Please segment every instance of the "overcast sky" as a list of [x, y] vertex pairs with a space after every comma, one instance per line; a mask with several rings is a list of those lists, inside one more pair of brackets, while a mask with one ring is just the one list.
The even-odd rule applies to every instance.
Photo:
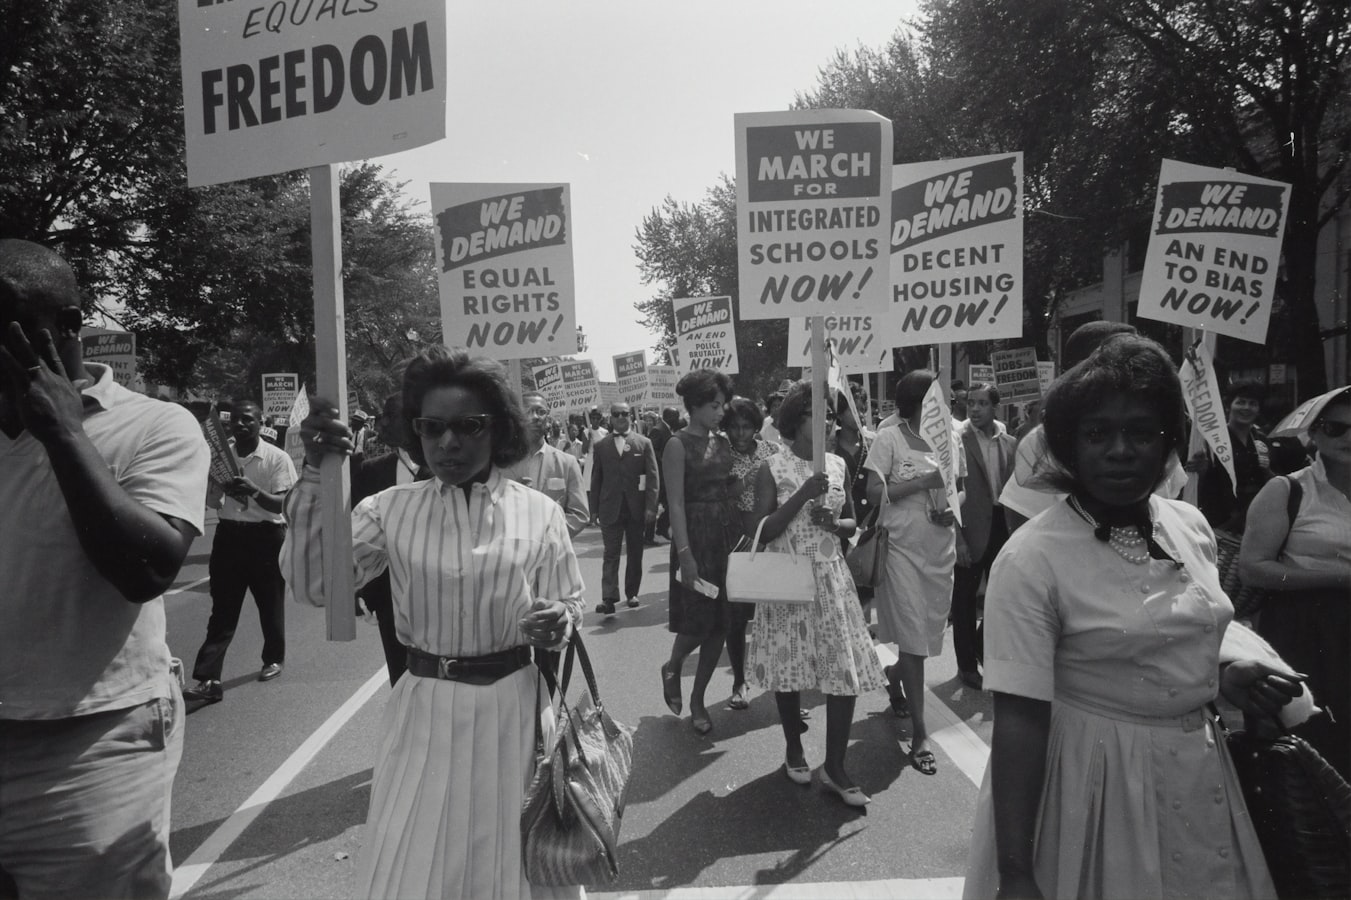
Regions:
[[429, 209], [428, 182], [569, 182], [575, 223], [574, 257], [578, 320], [602, 379], [613, 380], [613, 355], [651, 347], [657, 338], [639, 323], [634, 303], [655, 294], [655, 286], [642, 285], [632, 247], [639, 222], [669, 194], [681, 202], [698, 202], [723, 173], [735, 174], [733, 114], [787, 109], [797, 92], [814, 89], [819, 71], [839, 49], [881, 48], [915, 11], [915, 0], [694, 0], [657, 4], [612, 0], [568, 0], [564, 2], [449, 2], [447, 138], [435, 144], [377, 160]]

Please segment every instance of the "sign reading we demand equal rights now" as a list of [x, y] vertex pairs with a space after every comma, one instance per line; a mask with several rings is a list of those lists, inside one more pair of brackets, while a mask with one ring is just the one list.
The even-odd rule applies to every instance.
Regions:
[[500, 360], [563, 356], [577, 352], [569, 188], [566, 184], [434, 184], [430, 186], [435, 233], [435, 248], [444, 339], [447, 345], [466, 347], [470, 353]]
[[1015, 153], [898, 165], [893, 169], [889, 323], [892, 346], [1019, 337], [1023, 328], [1023, 154]]
[[314, 166], [375, 157], [429, 144], [445, 136], [446, 9], [442, 0], [402, 0], [396, 4], [377, 0], [276, 0], [272, 2], [241, 3], [216, 0], [178, 0], [188, 184], [196, 187]]
[[739, 316], [743, 320], [878, 313], [888, 305], [887, 238], [890, 222], [892, 123], [875, 113], [852, 110], [803, 110], [783, 113], [747, 113], [735, 115]]
[[1290, 192], [1289, 185], [1230, 171], [1163, 159], [1149, 245], [1141, 283], [1138, 316], [1206, 330], [1257, 343], [1265, 343]]

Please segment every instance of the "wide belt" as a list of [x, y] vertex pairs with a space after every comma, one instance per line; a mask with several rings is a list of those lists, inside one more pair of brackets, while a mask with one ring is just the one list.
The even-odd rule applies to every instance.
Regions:
[[412, 647], [406, 647], [409, 673], [419, 677], [436, 678], [477, 685], [491, 684], [523, 668], [532, 662], [532, 648], [521, 646], [490, 654], [470, 657], [445, 657], [427, 653]]

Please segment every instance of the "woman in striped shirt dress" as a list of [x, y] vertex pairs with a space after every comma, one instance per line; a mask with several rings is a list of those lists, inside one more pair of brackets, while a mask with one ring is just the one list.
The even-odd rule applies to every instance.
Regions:
[[[537, 710], [549, 711], [528, 648], [561, 646], [581, 621], [583, 584], [561, 508], [545, 495], [505, 478], [500, 469], [519, 460], [526, 452], [525, 421], [500, 364], [439, 347], [425, 351], [409, 363], [403, 381], [404, 414], [409, 435], [418, 435], [408, 453], [435, 478], [387, 489], [362, 501], [352, 513], [355, 584], [359, 587], [387, 568], [391, 575], [396, 631], [409, 650], [409, 677], [400, 678], [388, 700], [374, 773], [368, 821], [358, 867], [359, 889], [366, 897], [502, 897], [579, 896], [580, 888], [542, 888], [527, 882], [522, 862], [520, 818], [525, 789], [533, 773]], [[305, 424], [306, 466], [286, 505], [291, 527], [280, 561], [296, 600], [321, 606], [325, 601], [319, 530], [318, 464], [324, 453], [348, 453], [351, 435], [330, 404], [320, 403]]]

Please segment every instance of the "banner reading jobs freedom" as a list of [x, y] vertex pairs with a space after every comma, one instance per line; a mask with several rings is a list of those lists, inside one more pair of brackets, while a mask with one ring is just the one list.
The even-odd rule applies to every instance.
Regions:
[[889, 305], [887, 242], [890, 220], [892, 129], [890, 121], [872, 112], [849, 110], [806, 110], [782, 113], [748, 113], [735, 115], [737, 183], [737, 226], [739, 281], [739, 318], [746, 320], [879, 313]]
[[890, 273], [891, 289], [889, 320], [895, 346], [1020, 337], [1023, 329], [1023, 277], [1022, 153], [896, 165], [893, 172]]
[[440, 300], [445, 344], [466, 347], [470, 353], [500, 360], [564, 356], [577, 352], [569, 188], [564, 184], [435, 184], [430, 184]]
[[684, 372], [700, 368], [714, 368], [727, 375], [737, 374], [739, 370], [731, 297], [726, 296], [673, 299], [673, 307], [679, 352], [678, 358]]
[[192, 186], [208, 185], [319, 165], [365, 159], [423, 146], [445, 135], [446, 5], [436, 0], [314, 2], [303, 0], [214, 3], [203, 0], [178, 0], [188, 183]]
[[1162, 161], [1155, 212], [1141, 284], [1137, 313], [1144, 317], [1210, 331], [1258, 343], [1266, 341], [1289, 195], [1289, 185], [1231, 171], [1166, 160]]

